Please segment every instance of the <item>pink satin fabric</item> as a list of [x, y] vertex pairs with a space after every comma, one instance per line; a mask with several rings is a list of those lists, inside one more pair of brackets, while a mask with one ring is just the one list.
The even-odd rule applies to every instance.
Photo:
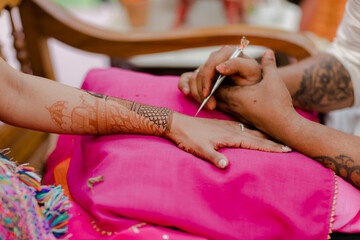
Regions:
[[[293, 239], [327, 239], [334, 192], [334, 174], [316, 162], [299, 153], [271, 153], [242, 149], [220, 149], [230, 159], [230, 166], [224, 171], [218, 169], [209, 163], [179, 149], [172, 142], [159, 137], [135, 135], [114, 135], [112, 136], [66, 136], [59, 139], [66, 143], [58, 145], [48, 166], [47, 181], [52, 181], [51, 168], [56, 165], [56, 155], [72, 154], [68, 175], [68, 182], [70, 193], [78, 205], [74, 210], [76, 214], [80, 211], [88, 217], [95, 220], [96, 226], [105, 231], [115, 231], [119, 234], [128, 231], [131, 226], [144, 222], [159, 226], [147, 226], [147, 230], [159, 233], [170, 230], [178, 234], [179, 239]], [[86, 78], [83, 88], [88, 90], [148, 104], [170, 108], [185, 114], [194, 115], [199, 105], [191, 99], [184, 97], [177, 89], [178, 77], [160, 77], [116, 69], [92, 70]], [[198, 117], [232, 119], [220, 112], [203, 110]], [[104, 181], [94, 184], [93, 194], [87, 184], [87, 179], [103, 175]], [[81, 239], [82, 230], [86, 236], [86, 228], [71, 227], [74, 235]], [[314, 120], [314, 115], [301, 112], [305, 116]], [[75, 218], [73, 224], [83, 222]], [[158, 239], [145, 237], [135, 239]], [[173, 227], [178, 230], [166, 228]]]

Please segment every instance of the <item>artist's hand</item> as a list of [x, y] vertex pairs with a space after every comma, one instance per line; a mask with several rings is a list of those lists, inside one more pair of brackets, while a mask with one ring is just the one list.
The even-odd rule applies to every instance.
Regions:
[[[255, 84], [261, 80], [261, 71], [260, 67], [254, 59], [252, 59], [245, 55], [237, 58], [229, 59], [235, 49], [234, 47], [226, 46], [211, 54], [207, 61], [194, 72], [188, 72], [181, 75], [178, 86], [181, 91], [186, 95], [191, 94], [200, 104], [210, 93], [213, 85], [217, 78], [219, 73], [230, 77], [234, 85], [245, 86]], [[214, 110], [216, 106], [216, 101], [214, 97], [211, 97], [205, 106], [210, 110]]]
[[171, 124], [170, 131], [165, 136], [176, 144], [180, 148], [198, 157], [205, 159], [212, 163], [217, 167], [222, 169], [227, 167], [229, 162], [226, 156], [216, 151], [219, 149], [226, 147], [242, 148], [273, 152], [288, 152], [292, 150], [287, 147], [267, 139], [266, 135], [258, 131], [245, 128], [242, 130], [241, 126], [239, 126], [239, 122], [192, 117], [174, 112]]
[[254, 85], [241, 87], [242, 86], [222, 86], [217, 92], [218, 108], [223, 111], [229, 113], [239, 119], [244, 119], [259, 129], [276, 138], [276, 132], [282, 129], [287, 124], [291, 124], [291, 120], [293, 116], [297, 115], [292, 103], [292, 100], [289, 92], [281, 78], [276, 67], [275, 58], [273, 51], [269, 50], [264, 53], [262, 62], [263, 72], [263, 77], [262, 81]]

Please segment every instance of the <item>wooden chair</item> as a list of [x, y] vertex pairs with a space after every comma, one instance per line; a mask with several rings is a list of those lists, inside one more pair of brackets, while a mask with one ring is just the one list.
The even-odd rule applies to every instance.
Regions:
[[[17, 52], [17, 58], [21, 66], [22, 71], [55, 80], [55, 77], [47, 43], [48, 38], [53, 38], [75, 48], [94, 53], [98, 53], [118, 58], [127, 58], [138, 55], [163, 52], [191, 48], [231, 44], [238, 44], [242, 36], [246, 36], [250, 40], [252, 45], [261, 45], [294, 57], [299, 60], [314, 54], [318, 51], [311, 40], [301, 33], [292, 33], [278, 30], [242, 25], [234, 25], [222, 27], [215, 27], [196, 29], [181, 29], [163, 32], [131, 32], [123, 33], [106, 30], [92, 26], [79, 20], [50, 0], [0, 0], [0, 10], [9, 11], [13, 29], [14, 47]], [[41, 168], [45, 152], [48, 147], [48, 134], [41, 132], [32, 131], [13, 127], [3, 124], [0, 130], [0, 148], [11, 148], [11, 156], [20, 163], [30, 161], [32, 165]], [[22, 27], [16, 26], [13, 19], [18, 15], [12, 14], [14, 8], [18, 8], [20, 15]]]

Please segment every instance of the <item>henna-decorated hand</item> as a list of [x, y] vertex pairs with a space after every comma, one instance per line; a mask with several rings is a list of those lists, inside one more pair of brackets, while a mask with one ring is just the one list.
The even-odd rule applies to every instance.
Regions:
[[274, 142], [270, 140], [262, 133], [256, 130], [252, 130], [245, 128], [243, 132], [238, 122], [213, 119], [199, 118], [192, 117], [174, 112], [170, 130], [165, 136], [176, 144], [180, 148], [198, 157], [205, 159], [212, 163], [217, 167], [222, 169], [227, 167], [229, 162], [225, 156], [215, 150], [226, 147], [243, 148], [272, 152], [289, 152], [291, 149], [283, 145]]
[[[230, 59], [229, 58], [234, 51], [234, 47], [226, 46], [212, 53], [206, 62], [196, 72], [188, 72], [181, 75], [178, 86], [181, 91], [186, 95], [190, 94], [200, 103], [209, 95], [214, 82], [216, 79], [219, 73], [230, 77], [232, 81], [235, 85], [244, 86], [255, 84], [261, 80], [261, 69], [258, 63], [254, 60], [245, 55], [241, 57]], [[212, 111], [216, 106], [216, 100], [212, 96], [205, 106]]]

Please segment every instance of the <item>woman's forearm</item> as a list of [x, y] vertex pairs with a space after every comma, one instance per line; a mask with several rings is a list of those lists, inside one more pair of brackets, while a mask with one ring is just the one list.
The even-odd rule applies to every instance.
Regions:
[[349, 73], [341, 63], [333, 56], [329, 54], [323, 53], [294, 64], [284, 67], [278, 69], [280, 74], [286, 85], [292, 97], [294, 105], [296, 107], [313, 111], [324, 112], [352, 106], [354, 102], [354, 96], [352, 82]]
[[295, 113], [294, 113], [289, 121], [292, 124], [284, 124], [271, 131], [271, 135], [291, 147], [295, 150], [308, 156], [334, 171], [334, 172], [359, 189], [360, 189], [360, 138], [356, 136], [350, 135], [317, 123], [308, 120]]
[[60, 129], [66, 133], [79, 134], [115, 134], [122, 133], [143, 134], [161, 136], [168, 132], [170, 128], [171, 119], [173, 112], [167, 108], [156, 107], [138, 103], [126, 100], [85, 91], [74, 94], [74, 98], [79, 98], [81, 102], [68, 100], [60, 100], [55, 102], [50, 106], [47, 109], [53, 123]]
[[18, 126], [49, 132], [71, 134], [108, 134], [123, 133], [146, 134], [161, 136], [165, 134], [170, 128], [173, 112], [172, 110], [166, 108], [156, 107], [94, 93], [74, 88], [41, 78], [17, 72], [11, 68], [8, 86], [3, 89], [2, 106], [0, 108], [2, 120], [7, 123]]

